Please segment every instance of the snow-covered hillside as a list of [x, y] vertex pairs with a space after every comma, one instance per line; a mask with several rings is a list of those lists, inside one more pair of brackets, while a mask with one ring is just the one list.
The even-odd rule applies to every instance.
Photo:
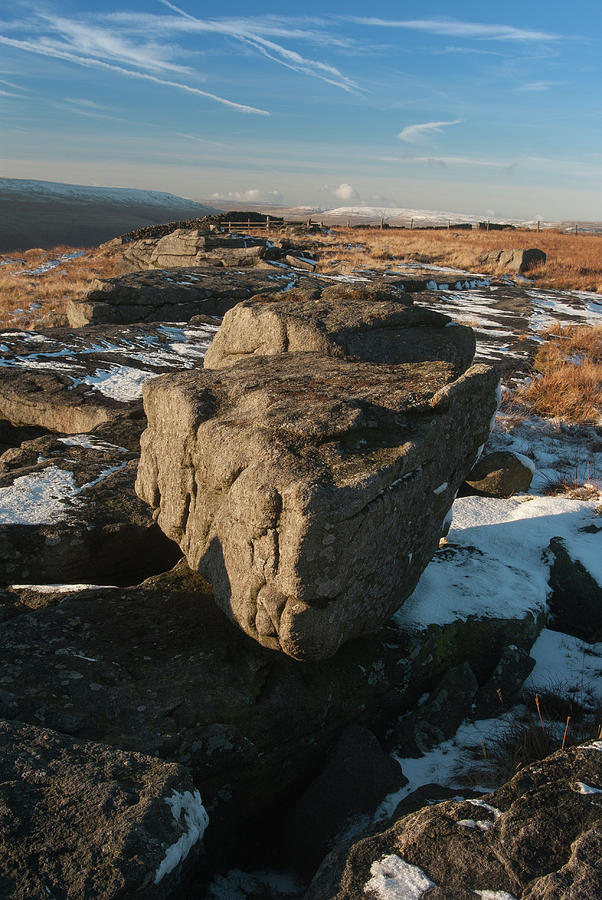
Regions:
[[62, 244], [79, 247], [93, 245], [146, 225], [199, 218], [216, 211], [213, 207], [161, 191], [78, 185], [23, 179], [0, 178], [0, 251], [23, 250], [34, 247], [50, 248]]
[[[324, 216], [359, 217], [372, 221], [380, 221], [381, 218], [388, 222], [398, 221], [404, 224], [409, 224], [413, 218], [415, 227], [436, 226], [445, 226], [449, 223], [468, 223], [475, 224], [488, 219], [497, 222], [532, 227], [538, 223], [534, 220], [529, 221], [511, 218], [470, 214], [458, 212], [393, 207], [344, 206], [322, 211]], [[559, 223], [542, 222], [543, 227], [550, 227]]]
[[215, 212], [214, 208], [167, 192], [129, 188], [102, 187], [51, 182], [35, 180], [6, 178], [0, 178], [0, 196], [32, 201], [56, 201], [99, 202], [127, 206], [142, 204], [147, 205], [157, 205], [163, 208], [174, 207], [179, 209], [188, 205], [195, 208], [198, 215]]

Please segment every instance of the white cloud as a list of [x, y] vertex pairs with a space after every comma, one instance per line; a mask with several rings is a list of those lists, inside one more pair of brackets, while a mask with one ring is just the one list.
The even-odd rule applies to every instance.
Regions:
[[248, 203], [279, 203], [284, 199], [279, 190], [263, 190], [256, 188], [251, 188], [243, 191], [216, 192], [212, 194], [210, 199], [215, 200], [219, 200], [238, 201]]
[[349, 17], [349, 20], [361, 25], [421, 31], [442, 36], [464, 37], [469, 38], [506, 41], [535, 42], [552, 41], [560, 39], [560, 35], [546, 32], [525, 29], [507, 25], [473, 23], [447, 19], [389, 20], [376, 18]]
[[431, 133], [436, 133], [440, 132], [442, 128], [458, 124], [464, 120], [456, 119], [457, 120], [431, 122], [415, 124], [407, 126], [396, 136], [401, 140], [408, 143], [416, 143], [426, 138]]
[[522, 92], [541, 92], [546, 91], [555, 86], [562, 84], [566, 82], [552, 81], [537, 81], [523, 84], [517, 88], [517, 91]]
[[346, 201], [359, 200], [360, 196], [357, 190], [347, 183], [342, 183], [337, 188], [332, 190], [332, 194], [341, 200]]

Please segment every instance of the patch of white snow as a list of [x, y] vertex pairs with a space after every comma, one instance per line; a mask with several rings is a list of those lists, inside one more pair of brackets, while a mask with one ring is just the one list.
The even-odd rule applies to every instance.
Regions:
[[189, 791], [181, 793], [174, 790], [171, 797], [165, 798], [165, 802], [170, 806], [174, 820], [180, 825], [183, 814], [185, 831], [176, 842], [166, 849], [164, 858], [155, 873], [154, 882], [156, 884], [161, 881], [163, 877], [173, 871], [180, 862], [185, 859], [193, 846], [202, 838], [209, 823], [209, 817], [203, 805], [200, 793], [196, 789], [193, 794]]
[[372, 878], [364, 885], [364, 891], [371, 891], [381, 900], [420, 900], [424, 893], [437, 886], [420, 868], [409, 863], [396, 854], [391, 854], [372, 864], [370, 871]]

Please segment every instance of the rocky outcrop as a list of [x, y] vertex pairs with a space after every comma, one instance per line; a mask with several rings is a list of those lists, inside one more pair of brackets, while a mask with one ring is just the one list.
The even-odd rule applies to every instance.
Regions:
[[148, 507], [135, 495], [134, 488], [138, 462], [138, 451], [122, 445], [134, 446], [144, 425], [143, 419], [125, 418], [93, 434], [62, 438], [52, 435], [25, 442], [20, 447], [7, 450], [0, 458], [0, 584], [91, 583], [134, 584], [146, 577], [170, 567], [179, 559], [179, 548], [169, 541], [153, 520]]
[[227, 369], [198, 372], [155, 380], [145, 388], [145, 408], [149, 424], [143, 440], [136, 490], [157, 512], [157, 522], [169, 537], [179, 543], [191, 567], [209, 579], [220, 607], [257, 641], [302, 660], [332, 656], [346, 640], [377, 629], [409, 595], [436, 548], [453, 498], [488, 434], [496, 404], [497, 375], [488, 367], [476, 365], [455, 381], [454, 366], [444, 362], [380, 365], [307, 353], [284, 353], [272, 356], [252, 356]]
[[[205, 582], [181, 563], [173, 572], [157, 576], [135, 588], [99, 588], [69, 593], [19, 589], [0, 594], [0, 717], [71, 735], [74, 741], [92, 741], [186, 765], [211, 819], [204, 839], [211, 861], [241, 844], [241, 836], [264, 830], [278, 807], [307, 792], [332, 748], [336, 760], [341, 732], [352, 723], [372, 729], [381, 739], [386, 726], [441, 680], [447, 668], [467, 662], [483, 684], [506, 646], [513, 642], [528, 651], [540, 627], [529, 613], [520, 618], [466, 616], [464, 609], [450, 626], [428, 626], [413, 632], [390, 621], [376, 633], [347, 644], [330, 660], [302, 665], [251, 640], [218, 609]], [[329, 820], [334, 827], [355, 810], [352, 797], [344, 801], [342, 771], [337, 814]], [[374, 781], [376, 793], [391, 783], [387, 775]], [[373, 760], [379, 755], [373, 741]]]
[[[222, 316], [238, 303], [255, 295], [289, 291], [293, 288], [310, 297], [318, 296], [323, 289], [333, 285], [334, 279], [327, 276], [309, 275], [283, 265], [267, 270], [246, 270], [199, 267], [141, 271], [109, 279], [96, 281], [84, 299], [68, 302], [67, 313], [70, 325], [76, 327], [98, 323], [183, 322], [198, 314]], [[384, 277], [355, 276], [343, 277], [345, 286], [371, 287], [376, 291], [388, 292], [388, 299], [406, 298], [410, 282], [398, 274]]]
[[602, 786], [602, 741], [558, 752], [541, 762], [525, 767], [500, 789], [477, 800], [451, 800], [425, 807], [396, 821], [389, 829], [355, 844], [340, 867], [334, 857], [327, 861], [305, 896], [309, 900], [356, 900], [368, 896], [408, 896], [409, 885], [433, 897], [460, 900], [473, 896], [521, 897], [533, 900], [589, 900], [602, 894], [602, 871], [599, 864], [602, 845], [599, 797]]
[[466, 478], [466, 484], [475, 491], [483, 495], [492, 497], [507, 498], [519, 493], [528, 491], [535, 471], [535, 466], [532, 460], [522, 454], [511, 451], [496, 451], [483, 456], [474, 467]]
[[[552, 628], [591, 643], [602, 641], [602, 587], [590, 574], [579, 560], [572, 559], [563, 540], [555, 536], [550, 542], [549, 550], [552, 563], [549, 582], [551, 591], [549, 601]], [[592, 527], [598, 531], [602, 531], [595, 523]]]
[[486, 264], [502, 268], [509, 272], [518, 273], [523, 273], [540, 265], [545, 264], [547, 256], [545, 252], [536, 248], [529, 249], [495, 250], [481, 254], [477, 258], [479, 263]]
[[206, 319], [205, 323], [183, 329], [161, 325], [128, 327], [94, 326], [80, 329], [56, 328], [35, 332], [7, 330], [3, 333], [0, 357], [2, 388], [0, 395], [0, 419], [12, 424], [12, 430], [3, 425], [6, 439], [24, 434], [24, 426], [62, 433], [74, 434], [87, 432], [104, 423], [111, 422], [140, 407], [142, 384], [147, 379], [167, 371], [202, 365], [202, 358], [217, 328], [217, 320]]
[[230, 266], [243, 267], [260, 265], [265, 257], [268, 243], [266, 238], [255, 238], [247, 236], [229, 235], [195, 229], [177, 229], [157, 238], [148, 237], [124, 245], [123, 256], [116, 269], [118, 276], [142, 269], [205, 266]]
[[0, 895], [15, 900], [51, 897], [79, 898], [92, 897], [102, 900], [141, 894], [152, 900], [168, 898], [199, 858], [208, 817], [186, 768], [134, 752], [126, 752], [99, 743], [78, 740], [42, 727], [0, 720], [0, 780], [2, 784], [2, 814], [0, 818]]
[[471, 328], [453, 323], [448, 316], [412, 304], [410, 294], [392, 301], [389, 293], [381, 289], [337, 285], [324, 289], [320, 296], [308, 303], [307, 296], [293, 290], [283, 295], [274, 294], [244, 301], [226, 313], [223, 323], [205, 357], [205, 369], [223, 368], [251, 355], [271, 355], [286, 352], [314, 351], [324, 355], [357, 359], [382, 364], [443, 361], [452, 363], [456, 374], [464, 372], [474, 359], [475, 337]]
[[66, 307], [70, 326], [75, 327], [98, 323], [183, 322], [198, 314], [222, 316], [237, 303], [254, 295], [288, 288], [296, 281], [294, 272], [258, 270], [240, 271], [216, 268], [185, 267], [177, 270], [143, 271], [104, 280], [97, 280], [83, 300], [70, 301]]

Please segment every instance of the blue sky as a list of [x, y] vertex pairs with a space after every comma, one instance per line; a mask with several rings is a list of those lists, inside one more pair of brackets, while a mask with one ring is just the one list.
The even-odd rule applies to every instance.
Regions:
[[327, 4], [310, 0], [287, 8], [283, 3], [231, 1], [221, 7], [192, 0], [125, 0], [80, 2], [15, 0], [0, 11], [0, 176], [167, 190], [194, 199], [219, 198], [329, 207], [346, 205], [418, 207], [503, 216], [602, 220], [602, 6], [598, 0], [575, 0], [571, 5], [547, 2], [388, 2]]

